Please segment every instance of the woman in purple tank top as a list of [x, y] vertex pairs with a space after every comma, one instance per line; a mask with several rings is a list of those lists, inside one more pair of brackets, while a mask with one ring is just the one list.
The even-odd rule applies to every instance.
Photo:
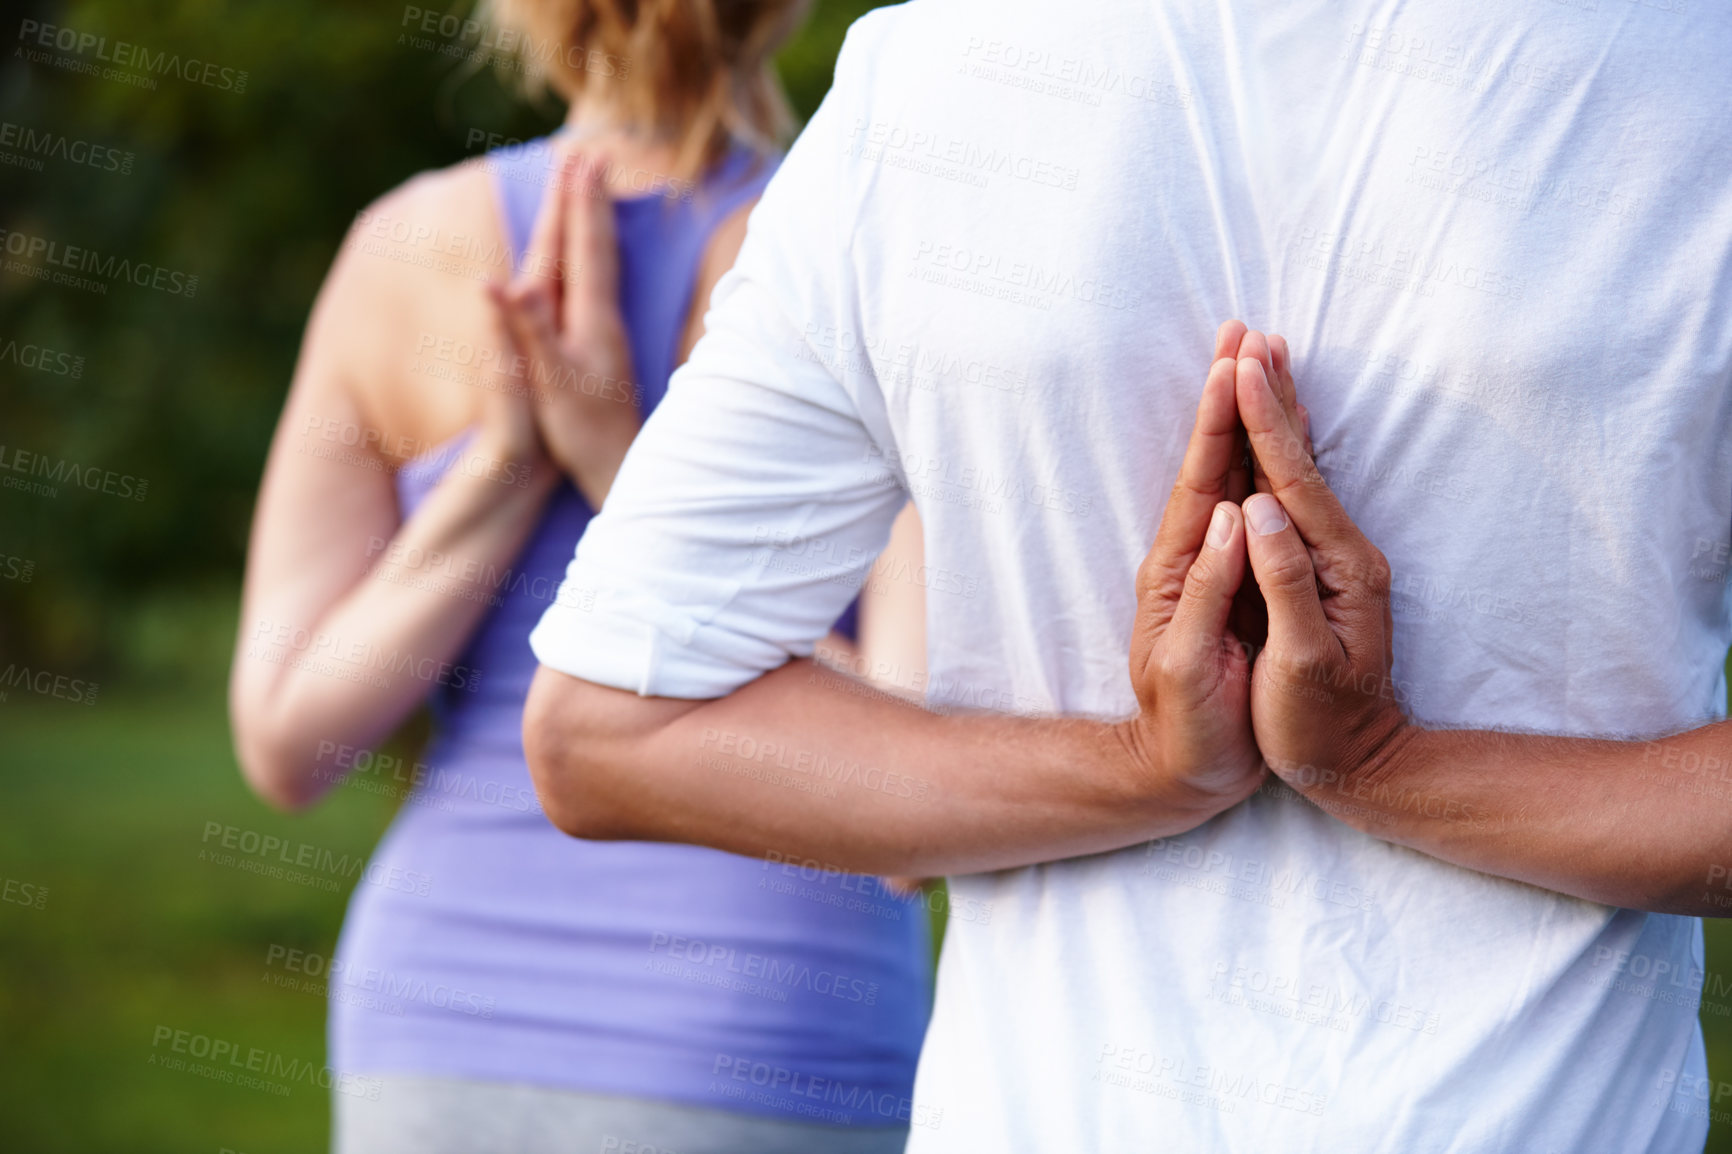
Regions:
[[[537, 805], [520, 742], [522, 706], [535, 665], [526, 636], [560, 588], [565, 566], [635, 434], [702, 330], [702, 306], [744, 239], [746, 215], [773, 171], [783, 106], [768, 60], [804, 6], [797, 0], [689, 0], [651, 5], [599, 0], [521, 0], [494, 5], [500, 41], [514, 43], [573, 106], [562, 132], [407, 182], [359, 216], [317, 301], [259, 497], [230, 693], [237, 750], [249, 782], [274, 805], [305, 807], [350, 773], [411, 781], [412, 789], [356, 888], [329, 978], [335, 1148], [345, 1154], [582, 1151], [875, 1152], [901, 1150], [909, 1124], [939, 1125], [909, 1100], [931, 993], [925, 909], [883, 880], [841, 874], [817, 862], [759, 861], [681, 845], [577, 842], [555, 831]], [[424, 701], [435, 715], [434, 739], [416, 766], [388, 765], [370, 752]]]

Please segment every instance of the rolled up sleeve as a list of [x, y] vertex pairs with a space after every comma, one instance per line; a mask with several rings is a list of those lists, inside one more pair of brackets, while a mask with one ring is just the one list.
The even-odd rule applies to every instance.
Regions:
[[814, 351], [805, 334], [834, 326], [844, 310], [845, 227], [839, 226], [837, 109], [827, 100], [772, 182], [753, 217], [740, 259], [713, 294], [705, 335], [630, 449], [604, 507], [580, 542], [557, 599], [530, 636], [540, 663], [586, 680], [657, 697], [721, 697], [794, 657], [807, 656], [856, 594], [906, 496], [903, 480], [881, 443], [886, 436], [875, 384], [849, 372], [846, 385]]

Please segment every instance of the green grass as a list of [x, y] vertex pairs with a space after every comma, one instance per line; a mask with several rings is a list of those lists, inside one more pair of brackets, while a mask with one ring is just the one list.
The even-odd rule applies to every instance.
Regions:
[[[325, 1052], [323, 999], [267, 985], [266, 951], [274, 945], [331, 954], [347, 897], [199, 860], [207, 821], [313, 844], [339, 855], [367, 853], [389, 820], [392, 802], [348, 788], [303, 818], [276, 816], [246, 792], [230, 752], [220, 694], [213, 692], [159, 699], [113, 694], [90, 707], [23, 699], [15, 692], [0, 707], [0, 778], [9, 788], [0, 877], [48, 889], [43, 910], [0, 901], [0, 1149], [45, 1154], [98, 1151], [281, 1154], [324, 1150], [327, 1142], [327, 1092], [301, 1081], [283, 1098], [151, 1065], [157, 1028], [183, 1029], [319, 1065]], [[1718, 1080], [1732, 1080], [1732, 1017], [1706, 1017], [1712, 1071]], [[1710, 971], [1732, 971], [1732, 920], [1708, 922]], [[1732, 1128], [1719, 1126], [1708, 1147], [1715, 1154], [1732, 1154]]]
[[326, 1092], [302, 1081], [283, 1098], [151, 1066], [157, 1027], [187, 1030], [321, 1065], [324, 1052], [322, 999], [265, 985], [266, 951], [273, 943], [330, 954], [348, 897], [199, 860], [207, 821], [285, 837], [352, 855], [368, 853], [390, 817], [390, 802], [349, 790], [305, 818], [279, 816], [252, 798], [237, 775], [218, 694], [187, 700], [104, 699], [93, 707], [21, 701], [16, 691], [0, 708], [4, 739], [0, 762], [10, 801], [0, 874], [48, 889], [43, 910], [0, 902], [0, 1098], [0, 1148], [31, 1152], [236, 1150], [251, 1154], [324, 1149], [329, 1125]]

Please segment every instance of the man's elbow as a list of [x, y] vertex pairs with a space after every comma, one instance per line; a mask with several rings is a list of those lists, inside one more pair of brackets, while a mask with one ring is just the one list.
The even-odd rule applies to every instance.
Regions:
[[585, 722], [592, 712], [583, 696], [599, 688], [544, 667], [537, 672], [525, 704], [522, 737], [528, 767], [542, 809], [557, 828], [569, 836], [594, 840], [615, 840], [631, 836], [613, 799], [615, 792], [599, 750], [605, 738]]

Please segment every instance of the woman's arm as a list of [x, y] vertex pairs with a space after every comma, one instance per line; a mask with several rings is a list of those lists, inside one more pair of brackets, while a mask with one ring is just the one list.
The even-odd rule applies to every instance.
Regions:
[[894, 521], [886, 547], [871, 569], [860, 597], [859, 632], [859, 658], [850, 671], [887, 691], [918, 702], [924, 698], [928, 680], [926, 630], [928, 608], [926, 590], [917, 577], [924, 568], [923, 524], [912, 502], [903, 508]]
[[230, 708], [238, 757], [249, 783], [265, 800], [288, 809], [310, 804], [342, 776], [328, 752], [335, 746], [366, 747], [388, 736], [437, 684], [469, 685], [487, 671], [461, 669], [455, 660], [488, 605], [498, 573], [507, 570], [536, 523], [558, 472], [542, 458], [529, 401], [503, 389], [487, 392], [487, 416], [445, 478], [410, 519], [401, 523], [392, 480], [394, 465], [430, 447], [408, 437], [393, 437], [364, 404], [360, 385], [368, 374], [405, 373], [420, 322], [419, 293], [475, 292], [474, 313], [487, 316], [474, 282], [455, 279], [422, 287], [397, 264], [371, 257], [347, 243], [316, 301], [287, 403], [270, 449], [250, 542], [239, 633], [230, 684]]
[[[912, 501], [897, 515], [885, 548], [874, 565], [860, 594], [857, 662], [847, 669], [881, 689], [919, 703], [923, 700], [928, 679], [926, 635], [927, 588], [915, 577], [924, 569], [923, 525]], [[922, 878], [901, 876], [886, 879], [894, 892], [905, 895], [916, 893], [924, 883]]]

